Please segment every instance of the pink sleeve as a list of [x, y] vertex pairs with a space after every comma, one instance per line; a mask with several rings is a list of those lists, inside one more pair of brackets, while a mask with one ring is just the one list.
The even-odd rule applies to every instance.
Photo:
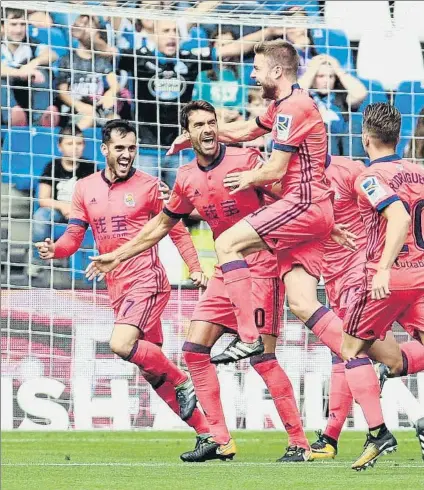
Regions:
[[179, 175], [181, 174], [177, 173], [177, 178], [172, 191], [171, 196], [163, 211], [166, 214], [170, 217], [175, 219], [179, 219], [190, 214], [194, 210], [194, 206], [184, 194], [180, 180]]
[[367, 171], [367, 173], [359, 175], [355, 182], [355, 189], [361, 201], [366, 203], [379, 212], [381, 212], [392, 203], [400, 199], [398, 195], [389, 187], [384, 177], [377, 173], [370, 175]]
[[272, 131], [275, 114], [275, 105], [276, 104], [272, 103], [268, 106], [268, 108], [265, 114], [256, 118], [256, 124], [263, 129], [269, 132], [271, 132]]
[[68, 224], [64, 234], [63, 234], [55, 244], [55, 248], [54, 255], [55, 258], [65, 258], [69, 257], [75, 253], [80, 247], [84, 238], [86, 228], [80, 225], [74, 224]]
[[297, 98], [295, 103], [289, 101], [283, 102], [279, 105], [276, 117], [273, 135], [274, 137], [274, 149], [287, 152], [293, 153], [297, 152], [298, 148], [304, 141], [314, 126], [321, 118], [317, 108], [316, 109], [316, 114], [314, 114], [314, 102], [309, 97], [305, 99]]
[[194, 272], [201, 272], [202, 270], [198, 257], [197, 252], [195, 248], [191, 237], [189, 233], [181, 222], [178, 222], [175, 226], [169, 233], [170, 237], [174, 243], [187, 266], [191, 275]]
[[87, 228], [89, 225], [89, 220], [84, 203], [83, 194], [83, 181], [77, 181], [73, 195], [72, 200], [69, 224], [79, 225]]
[[55, 244], [55, 258], [62, 258], [69, 257], [75, 253], [79, 248], [84, 238], [85, 232], [89, 225], [89, 221], [83, 201], [83, 193], [82, 182], [80, 181], [76, 184], [72, 200], [70, 218], [65, 232]]

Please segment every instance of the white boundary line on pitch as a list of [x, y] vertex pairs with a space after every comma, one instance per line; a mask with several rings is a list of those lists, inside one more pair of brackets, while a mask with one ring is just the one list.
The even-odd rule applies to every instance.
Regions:
[[[27, 444], [32, 442], [37, 443], [67, 443], [90, 442], [116, 442], [140, 444], [142, 442], [152, 443], [153, 442], [167, 442], [165, 443], [174, 442], [194, 442], [194, 436], [190, 437], [189, 436], [180, 438], [145, 438], [143, 437], [137, 438], [136, 433], [133, 438], [119, 438], [103, 437], [95, 438], [97, 437], [79, 438], [64, 438], [60, 442], [56, 439], [42, 438], [18, 438], [16, 439], [2, 438], [2, 444], [13, 443], [23, 443]], [[259, 438], [254, 439], [246, 438], [236, 438], [237, 442], [261, 442]], [[405, 442], [405, 439], [401, 440]]]
[[[197, 463], [171, 463], [161, 462], [147, 463], [140, 462], [136, 463], [27, 463], [2, 463], [2, 466], [11, 467], [28, 467], [32, 466], [37, 467], [67, 467], [65, 466], [95, 467], [177, 467], [181, 468], [188, 467], [195, 467], [199, 469], [209, 469], [214, 466], [210, 465], [200, 465]], [[277, 467], [298, 466], [299, 463], [290, 463], [262, 462], [231, 462], [233, 463], [226, 463], [230, 466], [242, 467], [245, 466], [272, 466]], [[339, 468], [344, 467], [349, 468], [349, 462], [335, 462], [319, 464], [320, 463], [309, 462], [308, 466], [312, 465], [316, 468]], [[423, 464], [403, 464], [399, 463], [398, 468], [422, 468]], [[378, 467], [384, 466], [385, 467], [394, 465], [392, 459], [391, 461], [379, 462]]]
[[[192, 436], [173, 438], [151, 438], [137, 437], [137, 433], [134, 433], [134, 437], [130, 438], [108, 437], [98, 437], [64, 438], [60, 441], [55, 439], [43, 438], [18, 438], [14, 439], [2, 436], [1, 441], [2, 444], [13, 443], [13, 444], [42, 443], [57, 442], [61, 443], [96, 442], [117, 442], [139, 444], [142, 442], [152, 443], [153, 442], [164, 442], [168, 443], [173, 442], [181, 442], [179, 441], [187, 442], [194, 441], [194, 437]], [[264, 439], [256, 438], [235, 438], [236, 442], [244, 443], [253, 442], [260, 442]], [[417, 437], [412, 437], [410, 438], [402, 439], [402, 442], [410, 442], [417, 441]], [[267, 444], [272, 444], [281, 442], [277, 440], [267, 441]], [[361, 435], [356, 438], [353, 440], [363, 440], [365, 436]], [[285, 434], [283, 434], [282, 439], [283, 440]]]
[[[67, 466], [96, 467], [108, 467], [149, 468], [185, 468], [196, 467], [196, 469], [211, 469], [212, 465], [200, 465], [197, 463], [161, 463], [156, 463], [27, 463], [2, 463], [2, 466], [19, 467], [28, 467], [32, 466], [37, 467], [63, 467]], [[262, 463], [247, 462], [243, 463], [227, 463], [228, 465], [237, 467], [250, 466], [257, 466], [292, 467], [298, 466], [298, 463]], [[350, 464], [347, 462], [333, 463], [314, 464], [311, 461], [308, 466], [313, 464], [314, 468], [350, 468]], [[423, 464], [400, 464], [396, 468], [422, 468]], [[377, 467], [392, 467], [394, 461], [386, 461], [384, 462], [379, 462]]]

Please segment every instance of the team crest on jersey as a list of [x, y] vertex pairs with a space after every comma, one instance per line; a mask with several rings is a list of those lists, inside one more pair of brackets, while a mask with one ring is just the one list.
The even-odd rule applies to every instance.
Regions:
[[126, 193], [124, 197], [124, 202], [126, 206], [131, 207], [135, 207], [135, 201], [134, 197], [132, 193]]
[[288, 139], [292, 122], [292, 117], [291, 115], [281, 114], [277, 114], [276, 122], [277, 134], [277, 139], [281, 141], [284, 141]]
[[379, 200], [380, 200], [387, 195], [387, 193], [383, 186], [379, 182], [377, 178], [373, 176], [366, 178], [361, 184], [360, 186], [363, 191], [371, 204], [373, 205], [377, 204]]

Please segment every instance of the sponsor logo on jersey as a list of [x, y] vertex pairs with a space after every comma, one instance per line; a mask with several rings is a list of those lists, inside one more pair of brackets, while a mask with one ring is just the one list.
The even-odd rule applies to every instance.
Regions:
[[377, 178], [373, 176], [366, 178], [361, 184], [360, 186], [363, 191], [371, 204], [376, 205], [381, 199], [387, 195], [387, 193], [383, 186], [379, 182]]
[[135, 201], [134, 197], [132, 193], [126, 193], [124, 197], [124, 202], [126, 206], [131, 207], [135, 207]]
[[284, 141], [288, 139], [290, 132], [292, 121], [292, 117], [291, 115], [281, 114], [277, 114], [276, 123], [277, 135], [277, 139], [281, 141]]

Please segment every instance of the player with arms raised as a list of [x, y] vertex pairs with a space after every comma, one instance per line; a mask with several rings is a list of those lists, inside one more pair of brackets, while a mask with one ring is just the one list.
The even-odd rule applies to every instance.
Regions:
[[383, 339], [393, 322], [397, 321], [414, 338], [420, 342], [403, 356], [405, 374], [416, 372], [424, 357], [424, 244], [423, 221], [424, 199], [424, 170], [419, 166], [402, 159], [395, 152], [400, 133], [401, 116], [398, 110], [389, 104], [379, 103], [369, 105], [364, 112], [362, 142], [371, 160], [370, 167], [357, 178], [355, 184], [359, 208], [367, 233], [366, 271], [361, 289], [348, 308], [344, 322], [344, 335], [341, 354], [345, 360], [345, 373], [352, 395], [363, 411], [369, 427], [369, 434], [362, 454], [352, 466], [357, 471], [373, 465], [380, 456], [397, 448], [397, 441], [384, 424], [380, 401], [380, 388], [368, 355], [370, 348], [377, 339]]
[[[273, 134], [274, 145], [270, 160], [262, 168], [227, 174], [223, 184], [232, 189], [233, 195], [248, 188], [281, 181], [282, 198], [276, 202], [260, 209], [248, 216], [220, 235], [216, 242], [216, 251], [225, 276], [231, 276], [232, 288], [228, 292], [238, 314], [239, 329], [253, 330], [253, 306], [246, 293], [252, 290], [252, 279], [245, 257], [262, 250], [271, 250], [278, 254], [279, 273], [285, 284], [289, 307], [293, 313], [327, 345], [339, 354], [342, 334], [340, 318], [318, 301], [316, 289], [321, 273], [321, 263], [324, 251], [324, 241], [335, 231], [331, 198], [332, 194], [324, 173], [327, 150], [327, 139], [325, 127], [315, 102], [296, 82], [299, 60], [296, 50], [290, 43], [279, 40], [261, 43], [255, 46], [254, 68], [251, 75], [262, 88], [262, 97], [273, 100], [265, 115], [254, 120], [226, 124], [220, 127], [219, 139], [225, 143], [249, 141], [269, 132]], [[233, 362], [243, 358], [243, 352], [248, 348], [242, 337], [235, 343], [231, 343], [219, 358], [220, 362]], [[179, 144], [174, 145], [173, 151], [188, 145], [182, 137]]]
[[[189, 136], [196, 154], [195, 160], [179, 169], [175, 185], [169, 201], [161, 214], [154, 218], [140, 233], [137, 237], [112, 253], [96, 257], [88, 272], [90, 278], [99, 272], [108, 272], [122, 261], [142, 252], [156, 243], [171, 230], [180, 219], [196, 210], [204, 220], [208, 222], [216, 239], [232, 225], [261, 206], [264, 201], [262, 191], [250, 188], [231, 197], [229, 189], [223, 187], [223, 180], [228, 173], [256, 168], [261, 157], [258, 150], [251, 148], [228, 148], [217, 140], [218, 127], [214, 107], [204, 101], [193, 101], [184, 107], [181, 114], [181, 123], [185, 134]], [[236, 448], [226, 425], [220, 398], [220, 389], [216, 371], [210, 356], [211, 348], [225, 331], [238, 332], [237, 318], [230, 300], [229, 290], [232, 286], [231, 281], [225, 281], [225, 272], [217, 267], [215, 273], [194, 311], [187, 339], [183, 347], [184, 358], [191, 374], [199, 401], [207, 416], [212, 438], [200, 440], [194, 451], [181, 455], [184, 461], [198, 462], [214, 459], [228, 459], [234, 456]], [[308, 458], [309, 445], [304, 432], [290, 381], [276, 360], [275, 351], [281, 318], [284, 293], [279, 279], [276, 259], [269, 251], [263, 250], [248, 257], [247, 261], [251, 270], [253, 286], [252, 297], [247, 299], [253, 303], [253, 321], [256, 337], [259, 329], [266, 352], [251, 356], [251, 364], [266, 384], [289, 436], [289, 447], [280, 461], [302, 462]]]
[[[107, 168], [77, 182], [72, 201], [72, 205], [68, 227], [64, 234], [55, 244], [49, 239], [36, 244], [42, 259], [69, 257], [79, 249], [88, 225], [92, 227], [97, 247], [102, 254], [110, 251], [134, 237], [153, 216], [161, 213], [163, 203], [159, 197], [159, 180], [132, 168], [137, 153], [136, 132], [133, 126], [122, 120], [113, 120], [104, 125], [101, 151], [106, 158]], [[188, 376], [166, 357], [160, 349], [163, 341], [160, 317], [170, 297], [170, 286], [164, 269], [158, 257], [158, 247], [154, 247], [145, 253], [121, 265], [106, 278], [109, 296], [115, 316], [115, 323], [110, 341], [111, 350], [123, 359], [135, 364], [140, 368], [142, 374], [159, 396], [199, 434], [209, 434], [206, 418], [197, 408], [193, 385]], [[183, 225], [179, 224], [171, 233], [171, 237], [189, 268], [192, 279], [197, 286], [206, 284], [191, 238]]]

